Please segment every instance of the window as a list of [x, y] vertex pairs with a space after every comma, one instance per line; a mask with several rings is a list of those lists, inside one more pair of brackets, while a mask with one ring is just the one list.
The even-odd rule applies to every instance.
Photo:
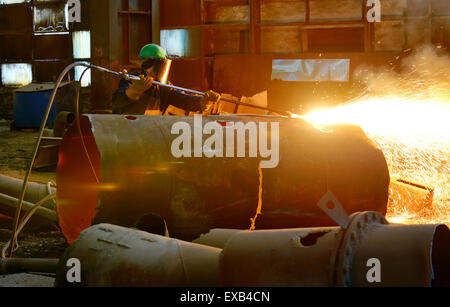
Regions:
[[31, 83], [32, 79], [32, 68], [31, 64], [21, 63], [17, 63], [13, 64], [1, 64], [1, 80], [3, 85], [10, 86], [23, 86]]
[[288, 60], [273, 60], [272, 71], [272, 80], [293, 81], [322, 81], [345, 82], [349, 81], [350, 59], [304, 59], [292, 60], [286, 59]]
[[73, 55], [74, 59], [90, 59], [91, 55], [90, 35], [90, 31], [77, 31], [72, 33], [73, 49]]
[[68, 8], [66, 4], [58, 2], [54, 4], [50, 4], [47, 6], [34, 6], [34, 17], [33, 19], [34, 29], [35, 32], [67, 32], [69, 27], [68, 22]]
[[[84, 73], [83, 78], [81, 81], [81, 85], [82, 87], [86, 87], [91, 85], [91, 69], [89, 69]], [[81, 76], [85, 70], [86, 68], [87, 67], [80, 66], [76, 66], [75, 69], [75, 79], [76, 81], [80, 81]]]
[[23, 3], [27, 3], [31, 1], [29, 0], [0, 0], [0, 5], [5, 4], [12, 4]]
[[185, 30], [183, 29], [177, 29], [173, 30], [161, 30], [161, 46], [166, 50], [168, 57], [195, 57], [200, 55], [200, 48], [198, 47], [200, 43], [200, 30], [194, 29]]

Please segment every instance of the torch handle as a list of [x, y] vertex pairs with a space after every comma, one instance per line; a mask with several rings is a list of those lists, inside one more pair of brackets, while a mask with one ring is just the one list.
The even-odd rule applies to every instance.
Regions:
[[[286, 112], [273, 110], [266, 107], [250, 104], [229, 98], [221, 97], [220, 100], [238, 105], [240, 105], [255, 108], [265, 110], [276, 113], [281, 114], [287, 114]], [[161, 86], [171, 88], [177, 90], [183, 91], [189, 93], [205, 96], [203, 95], [207, 94], [203, 92], [181, 87], [168, 84], [165, 84], [157, 81], [153, 81], [153, 83], [158, 85]], [[133, 80], [136, 80], [135, 76], [134, 76]]]
[[[238, 105], [239, 106], [245, 106], [254, 108], [264, 110], [271, 112], [285, 115], [290, 116], [290, 112], [280, 111], [261, 106], [245, 103], [238, 100], [227, 98], [221, 97], [220, 100]], [[154, 84], [161, 86], [170, 88], [188, 93], [200, 95], [205, 97], [205, 93], [203, 92], [177, 86], [169, 84], [162, 83], [157, 81], [153, 81]], [[130, 80], [140, 80], [141, 78], [137, 76], [126, 73], [126, 71], [120, 72], [112, 71], [108, 69], [91, 64], [90, 65], [91, 67], [96, 68], [103, 71], [106, 71]]]

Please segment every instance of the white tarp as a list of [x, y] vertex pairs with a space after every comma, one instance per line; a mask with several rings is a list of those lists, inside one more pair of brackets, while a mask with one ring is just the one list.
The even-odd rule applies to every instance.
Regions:
[[32, 73], [32, 65], [27, 63], [13, 63], [9, 64], [1, 64], [1, 76], [2, 84], [8, 86], [23, 86], [28, 84], [32, 82], [33, 78]]
[[345, 82], [349, 81], [350, 59], [299, 59], [295, 60], [285, 59], [281, 60], [273, 60], [272, 71], [272, 80], [295, 81], [326, 81]]

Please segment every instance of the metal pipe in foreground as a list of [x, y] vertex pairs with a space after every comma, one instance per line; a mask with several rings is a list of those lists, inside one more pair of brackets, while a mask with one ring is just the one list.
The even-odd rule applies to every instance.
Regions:
[[450, 231], [445, 225], [406, 225], [388, 224], [383, 216], [375, 212], [353, 213], [346, 229], [338, 227], [245, 231], [212, 230], [213, 236], [203, 236], [203, 242], [217, 244], [226, 240], [225, 248], [220, 249], [163, 237], [132, 229], [105, 224], [93, 226], [84, 231], [72, 246], [68, 248], [60, 263], [56, 281], [57, 286], [74, 286], [66, 282], [66, 260], [77, 257], [81, 263], [81, 286], [207, 286], [250, 287], [299, 286], [446, 286], [450, 285]]
[[219, 280], [221, 285], [228, 286], [360, 286], [406, 286], [410, 287], [443, 286], [450, 286], [450, 230], [444, 225], [408, 225], [388, 224], [384, 217], [374, 212], [366, 212], [352, 214], [350, 225], [345, 229], [336, 227], [245, 232], [240, 232], [230, 238], [221, 254]]
[[[56, 192], [56, 188], [52, 187], [47, 184], [32, 182], [28, 182], [24, 200], [32, 203], [36, 203], [45, 197]], [[23, 183], [23, 180], [18, 179], [0, 174], [0, 193], [8, 195], [18, 199]], [[52, 201], [47, 204], [53, 203]]]
[[82, 232], [79, 239], [67, 249], [59, 264], [59, 268], [55, 282], [56, 286], [74, 286], [67, 282], [66, 276], [68, 268], [66, 264], [68, 259], [75, 258], [80, 259], [81, 271], [81, 283], [75, 286], [113, 287], [118, 286], [153, 286], [157, 287], [180, 286], [213, 286], [217, 285], [218, 264], [220, 249], [210, 247], [152, 234], [134, 229], [126, 228], [108, 224], [100, 224], [91, 227]]
[[[56, 211], [40, 206], [36, 211], [35, 215], [45, 219], [46, 220], [53, 222], [58, 222], [58, 219]], [[17, 209], [18, 203], [18, 199], [11, 196], [0, 193], [0, 205], [2, 205], [6, 206], [11, 209]], [[25, 201], [23, 201], [23, 204], [22, 209], [27, 212], [34, 207], [35, 204]], [[2, 210], [2, 213], [6, 213], [6, 214], [10, 213], [13, 214], [14, 210]], [[9, 211], [10, 212], [5, 212], [5, 211]]]
[[29, 273], [56, 273], [59, 259], [54, 259], [18, 258], [4, 258], [0, 260], [0, 274], [2, 275], [28, 272]]

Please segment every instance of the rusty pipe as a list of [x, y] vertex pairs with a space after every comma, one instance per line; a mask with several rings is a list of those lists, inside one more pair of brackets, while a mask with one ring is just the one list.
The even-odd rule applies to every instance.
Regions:
[[[220, 284], [226, 286], [291, 286], [295, 287], [306, 286], [333, 286], [330, 282], [330, 261], [339, 231], [338, 227], [322, 227], [298, 229], [249, 231], [241, 232], [230, 238], [223, 250], [220, 262], [220, 270], [219, 274]], [[241, 261], [236, 260], [241, 257]]]
[[[348, 228], [334, 227], [245, 231], [212, 231], [216, 237], [224, 238], [231, 234], [223, 249], [186, 242], [127, 228], [106, 224], [95, 225], [82, 232], [79, 238], [67, 249], [58, 266], [56, 286], [71, 286], [66, 279], [68, 259], [75, 258], [80, 259], [81, 271], [81, 286], [222, 286], [233, 287], [318, 286], [322, 287], [401, 286], [421, 287], [450, 285], [450, 230], [445, 225], [407, 225], [389, 224], [382, 215], [373, 211], [351, 214]], [[375, 259], [379, 262], [377, 277], [373, 281], [371, 261]]]
[[[28, 182], [24, 200], [32, 203], [36, 203], [45, 197], [56, 192], [56, 189], [48, 183], [47, 184], [32, 182]], [[0, 193], [8, 195], [18, 199], [23, 183], [23, 180], [18, 179], [0, 174]], [[54, 202], [47, 202], [44, 206], [54, 210], [55, 208]]]
[[[18, 199], [8, 195], [0, 193], [0, 204], [8, 207], [1, 212], [8, 214], [13, 212], [14, 214], [14, 210], [7, 210], [10, 208], [18, 209], [17, 208]], [[35, 215], [44, 219], [51, 222], [57, 222], [58, 220], [56, 211], [41, 206], [36, 210]], [[23, 200], [23, 207], [22, 205], [23, 210], [27, 212], [33, 208], [35, 204]]]
[[220, 249], [205, 246], [152, 234], [134, 229], [126, 228], [108, 224], [100, 224], [91, 227], [82, 232], [79, 238], [66, 251], [60, 261], [55, 286], [72, 286], [67, 281], [66, 276], [69, 268], [65, 265], [69, 259], [76, 258], [80, 261], [81, 273], [81, 282], [78, 286], [112, 287], [121, 286], [151, 286], [158, 287], [181, 286], [213, 286], [217, 285], [218, 262]]
[[[374, 212], [365, 212], [352, 214], [350, 225], [345, 229], [337, 227], [301, 229], [247, 231], [238, 233], [229, 239], [221, 254], [219, 278], [220, 286], [245, 286], [249, 287], [264, 286], [407, 286], [417, 287], [432, 286], [450, 286], [450, 231], [445, 225], [405, 225], [389, 224], [381, 214]], [[371, 260], [379, 261], [379, 280], [372, 280]]]
[[3, 275], [21, 273], [57, 273], [57, 265], [60, 259], [48, 259], [26, 258], [2, 258], [0, 261], [0, 273]]
[[[98, 185], [82, 146], [78, 132], [73, 126], [68, 130], [61, 144], [56, 179], [58, 185], [57, 196], [57, 206], [61, 229], [69, 243], [74, 241], [82, 230], [96, 223], [108, 223], [125, 226], [133, 226], [142, 215], [153, 213], [161, 216], [166, 220], [169, 232], [173, 237], [190, 241], [212, 228], [249, 229], [261, 196], [262, 212], [256, 220], [256, 229], [292, 228], [334, 225], [332, 220], [315, 205], [328, 190], [332, 190], [341, 201], [348, 213], [370, 210], [385, 214], [388, 196], [389, 175], [384, 155], [357, 126], [335, 126], [326, 131], [318, 129], [305, 120], [266, 116], [208, 116], [201, 118], [203, 124], [214, 124], [225, 133], [236, 123], [279, 124], [279, 165], [275, 168], [259, 169], [260, 157], [209, 158], [174, 158], [170, 148], [177, 135], [170, 133], [173, 125], [180, 122], [186, 123], [192, 130], [196, 129], [194, 117], [160, 116], [89, 115], [80, 118], [81, 130], [95, 173], [101, 179]], [[246, 153], [248, 153], [249, 133], [245, 133]]]

